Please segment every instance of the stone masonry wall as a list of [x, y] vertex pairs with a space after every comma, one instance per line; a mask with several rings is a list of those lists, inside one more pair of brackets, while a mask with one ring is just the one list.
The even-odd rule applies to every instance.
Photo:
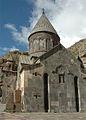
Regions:
[[[31, 55], [35, 55], [39, 56], [46, 52], [47, 51], [51, 49], [56, 45], [59, 43], [60, 39], [58, 36], [52, 33], [46, 32], [40, 32], [36, 33], [32, 35], [31, 36], [29, 39], [29, 54]], [[36, 54], [37, 53], [39, 54]]]
[[[46, 72], [48, 75], [49, 84], [50, 90], [50, 96], [48, 96], [48, 99], [50, 99], [50, 103], [48, 103], [49, 111], [60, 112], [73, 112], [77, 111], [76, 105], [75, 94], [74, 77], [77, 77], [78, 85], [78, 91], [79, 107], [79, 111], [82, 110], [81, 105], [84, 105], [82, 100], [81, 96], [83, 97], [81, 90], [83, 86], [81, 77], [79, 64], [77, 60], [63, 47], [61, 45], [60, 47], [57, 51], [57, 48], [56, 48], [49, 52], [51, 53], [47, 53], [40, 57], [41, 63], [33, 67], [29, 70], [25, 71], [25, 78], [24, 99], [24, 103], [26, 111], [38, 112], [39, 111], [45, 111], [44, 106], [44, 79], [43, 77]], [[61, 74], [64, 78], [64, 82], [60, 82], [60, 78], [62, 80], [60, 77]]]
[[25, 79], [24, 88], [25, 86], [24, 91], [24, 103], [25, 107], [24, 107], [26, 111], [33, 112], [38, 112], [42, 111], [43, 113], [44, 109], [44, 100], [43, 102], [44, 97], [43, 94], [44, 96], [43, 91], [43, 80], [41, 79], [42, 77], [42, 73], [43, 75], [42, 70], [43, 72], [43, 67], [39, 66], [40, 67], [33, 69], [35, 70], [25, 71]]

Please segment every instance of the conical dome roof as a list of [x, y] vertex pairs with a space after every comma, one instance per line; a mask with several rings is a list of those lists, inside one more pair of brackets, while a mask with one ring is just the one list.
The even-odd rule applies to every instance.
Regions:
[[30, 35], [37, 32], [42, 31], [51, 32], [57, 34], [56, 30], [54, 29], [52, 25], [47, 18], [45, 14], [46, 13], [42, 13], [42, 15], [37, 23], [33, 29]]

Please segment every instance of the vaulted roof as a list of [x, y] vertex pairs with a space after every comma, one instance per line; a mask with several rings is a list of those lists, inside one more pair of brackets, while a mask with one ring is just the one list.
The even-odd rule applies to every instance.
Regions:
[[44, 12], [43, 11], [42, 15], [33, 29], [30, 35], [37, 32], [42, 31], [50, 32], [53, 33], [57, 34], [56, 30], [54, 28], [46, 16]]

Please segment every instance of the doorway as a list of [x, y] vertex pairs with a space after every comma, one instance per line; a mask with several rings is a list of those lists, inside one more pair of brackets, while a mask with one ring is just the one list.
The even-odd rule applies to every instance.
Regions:
[[48, 74], [46, 72], [43, 77], [44, 77], [44, 106], [45, 112], [48, 112]]
[[74, 77], [74, 81], [75, 93], [75, 97], [76, 107], [76, 111], [79, 112], [79, 102], [78, 89], [78, 77], [76, 76]]

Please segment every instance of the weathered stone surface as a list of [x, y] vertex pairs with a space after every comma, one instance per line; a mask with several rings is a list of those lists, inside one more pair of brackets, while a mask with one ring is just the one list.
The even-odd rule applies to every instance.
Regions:
[[19, 90], [15, 90], [15, 102], [17, 103], [21, 103], [21, 91]]
[[43, 54], [53, 48], [54, 46], [59, 44], [60, 39], [58, 35], [52, 33], [44, 32], [38, 32], [40, 33], [36, 33], [31, 36], [30, 35], [29, 42], [29, 54], [33, 56], [39, 56]]
[[[6, 105], [6, 109], [9, 110], [14, 110], [18, 112], [20, 111], [37, 112], [56, 112], [54, 113], [61, 112], [75, 112], [86, 111], [86, 76], [82, 75], [86, 73], [84, 67], [81, 67], [81, 63], [85, 65], [86, 56], [82, 57], [83, 63], [82, 63], [81, 59], [77, 59], [71, 55], [72, 54], [66, 50], [60, 43], [60, 39], [56, 32], [51, 30], [46, 31], [44, 28], [46, 27], [50, 28], [54, 30], [50, 23], [49, 25], [51, 26], [42, 26], [45, 24], [45, 20], [43, 20], [40, 26], [38, 23], [35, 29], [36, 31], [32, 32], [30, 36], [29, 37], [29, 56], [20, 56], [19, 62], [18, 71], [13, 71], [14, 67], [14, 65], [12, 59], [8, 59], [4, 67], [3, 68], [0, 63], [0, 66], [0, 67], [4, 74], [2, 91], [3, 91], [2, 97], [2, 101], [3, 103], [7, 103]], [[12, 91], [16, 90], [17, 88], [17, 90], [14, 94], [10, 93], [11, 89]], [[16, 74], [17, 76], [17, 84], [16, 81]]]
[[34, 62], [32, 64], [25, 63], [25, 64], [20, 61], [19, 63], [18, 80], [18, 87], [21, 91], [21, 98], [22, 110], [28, 111], [31, 112], [44, 112], [42, 111], [49, 112], [75, 112], [86, 111], [86, 105], [85, 107], [86, 99], [86, 86], [82, 77], [81, 70], [81, 63], [76, 58], [72, 56], [70, 52], [60, 44], [60, 39], [58, 35], [56, 33], [40, 29], [43, 28], [41, 27], [45, 28], [45, 26], [43, 26], [45, 22], [43, 19], [42, 23], [40, 22], [39, 21], [35, 28], [35, 32], [32, 32], [30, 36], [29, 37], [29, 60]]
[[0, 120], [86, 120], [86, 113], [39, 113], [41, 112], [37, 113], [9, 113], [1, 112], [0, 115]]
[[[41, 111], [45, 111], [44, 106], [44, 80], [43, 76], [46, 72], [48, 74], [50, 93], [50, 98], [48, 96], [48, 99], [50, 99], [50, 103], [48, 101], [48, 106], [50, 106], [50, 111], [59, 112], [73, 112], [77, 111], [76, 104], [74, 81], [74, 77], [77, 76], [80, 83], [82, 82], [82, 78], [81, 77], [79, 63], [65, 48], [61, 45], [44, 54], [39, 58], [40, 60], [39, 67], [35, 68], [35, 70], [33, 66], [29, 71], [29, 67], [28, 70], [24, 71], [25, 84], [24, 85], [24, 103], [26, 111], [35, 111], [33, 112]], [[59, 75], [64, 75], [64, 83], [59, 83]], [[83, 84], [79, 84], [80, 92], [82, 91]], [[80, 101], [81, 102], [83, 98], [83, 97], [78, 96], [80, 97], [80, 99], [78, 98]], [[36, 74], [32, 74], [36, 72], [38, 74], [34, 75]], [[80, 109], [82, 108], [79, 106], [79, 110]], [[82, 102], [83, 105], [85, 103], [83, 102]], [[81, 103], [80, 103], [78, 104], [81, 105]], [[73, 60], [75, 62], [72, 62]], [[84, 92], [83, 94], [85, 95]], [[27, 85], [28, 83], [28, 87]], [[34, 107], [35, 105], [35, 109]], [[71, 60], [72, 58], [72, 61]]]
[[6, 109], [6, 104], [4, 104], [0, 103], [0, 112], [4, 112]]
[[7, 98], [6, 105], [6, 110], [9, 111], [13, 111], [14, 109], [14, 94], [13, 93], [9, 93]]

